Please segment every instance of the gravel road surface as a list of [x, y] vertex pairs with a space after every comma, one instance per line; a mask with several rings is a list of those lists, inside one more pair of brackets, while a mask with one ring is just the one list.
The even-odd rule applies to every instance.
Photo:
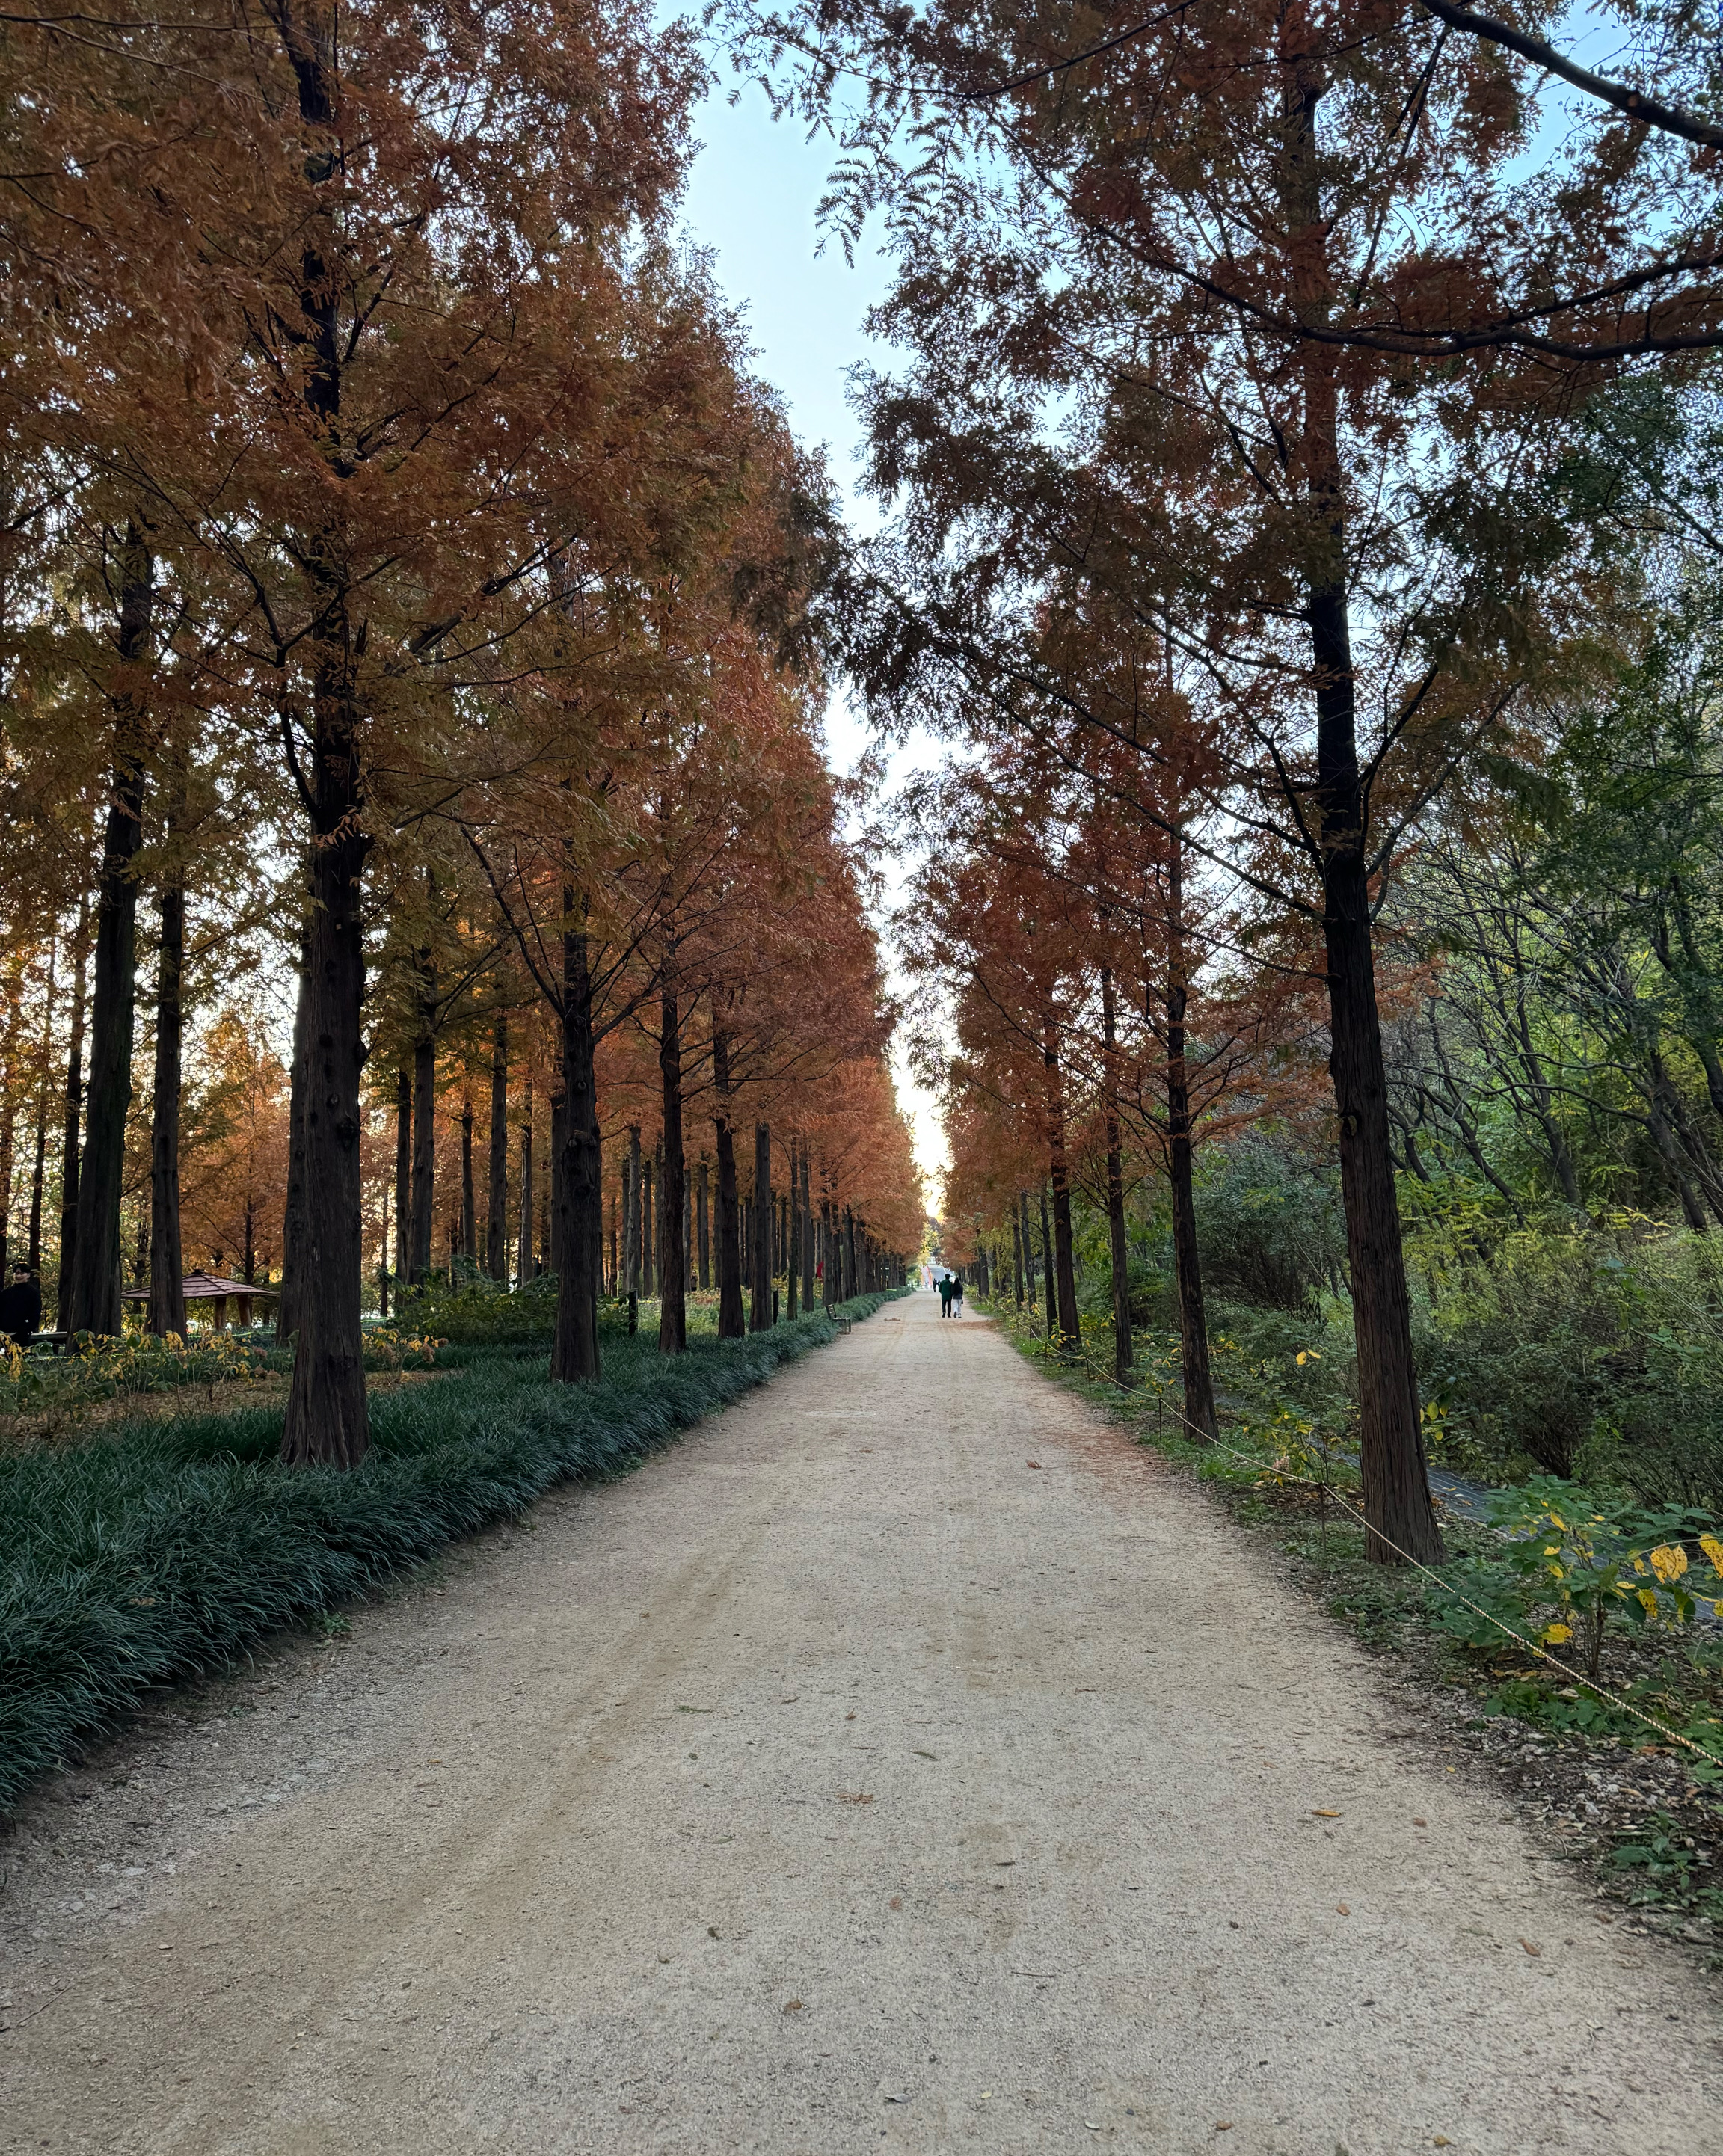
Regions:
[[1610, 1924], [1580, 1879], [1541, 1856], [1486, 1785], [1425, 1741], [1406, 1702], [1189, 1486], [1027, 1367], [973, 1314], [948, 1322], [920, 1294], [797, 1365], [624, 1483], [547, 1500], [526, 1530], [490, 1537], [326, 1646], [289, 1645], [243, 1677], [166, 1700], [152, 1723], [34, 1804], [0, 1857], [0, 2148], [148, 2153], [702, 2152], [1218, 2151], [1224, 2156], [1723, 2153], [1723, 2020], [1715, 1989], [1668, 1951]]

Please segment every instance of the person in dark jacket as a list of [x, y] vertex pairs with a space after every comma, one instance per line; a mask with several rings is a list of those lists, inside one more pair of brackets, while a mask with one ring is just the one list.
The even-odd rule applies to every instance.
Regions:
[[28, 1263], [21, 1260], [13, 1265], [11, 1282], [0, 1291], [0, 1334], [7, 1334], [26, 1345], [42, 1324], [43, 1302], [39, 1280], [33, 1275]]

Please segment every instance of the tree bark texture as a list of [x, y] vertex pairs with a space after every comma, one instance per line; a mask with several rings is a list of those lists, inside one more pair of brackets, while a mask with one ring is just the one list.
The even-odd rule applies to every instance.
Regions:
[[464, 1093], [460, 1121], [461, 1137], [461, 1210], [459, 1225], [459, 1252], [469, 1263], [476, 1260], [476, 1208], [473, 1152], [474, 1112], [469, 1092]]
[[728, 1110], [731, 1089], [727, 1035], [715, 1026], [712, 1040], [715, 1101], [714, 1119], [717, 1170], [717, 1261], [720, 1302], [718, 1331], [720, 1338], [740, 1338], [745, 1334], [739, 1192], [733, 1129]]
[[664, 1227], [660, 1265], [662, 1278], [659, 1343], [661, 1353], [678, 1355], [686, 1351], [686, 1253], [684, 1239], [685, 1209], [685, 1167], [683, 1147], [681, 1045], [679, 1002], [675, 993], [664, 991], [660, 997], [659, 1064], [662, 1101]]
[[812, 1312], [815, 1297], [815, 1268], [814, 1227], [811, 1201], [811, 1181], [808, 1151], [805, 1142], [801, 1152], [798, 1202], [802, 1227], [802, 1303], [804, 1312]]
[[703, 1154], [700, 1163], [697, 1194], [697, 1232], [699, 1283], [701, 1291], [709, 1291], [710, 1287], [710, 1164]]
[[493, 1032], [488, 1171], [488, 1197], [485, 1257], [487, 1270], [493, 1281], [505, 1281], [508, 1276], [507, 1213], [508, 1128], [507, 1117], [508, 1058], [508, 1025], [506, 1014], [500, 1011], [495, 1016]]
[[[1103, 1024], [1104, 1109], [1107, 1210], [1109, 1221], [1115, 1376], [1121, 1384], [1129, 1383], [1134, 1357], [1128, 1276], [1128, 1252], [1118, 1100], [1116, 1017], [1111, 970], [1105, 966], [1100, 970]], [[982, 1291], [986, 1293], [985, 1267]]]
[[436, 1158], [436, 973], [429, 950], [421, 952], [418, 973], [419, 1021], [413, 1050], [413, 1156], [409, 1245], [409, 1274], [415, 1285], [424, 1282], [431, 1270]]
[[412, 1183], [412, 1133], [413, 1081], [411, 1068], [403, 1065], [397, 1075], [396, 1114], [395, 1208], [396, 1211], [394, 1269], [397, 1284], [403, 1283], [408, 1276], [410, 1215]]
[[57, 1325], [66, 1326], [74, 1255], [80, 1166], [80, 1130], [84, 1094], [83, 1056], [86, 1018], [90, 947], [88, 890], [80, 890], [79, 918], [74, 951], [74, 979], [64, 1109], [60, 1243], [55, 1305]]
[[769, 1125], [761, 1122], [755, 1125], [754, 1178], [751, 1224], [753, 1235], [750, 1329], [757, 1332], [772, 1327], [772, 1214], [771, 1188], [771, 1146]]
[[1044, 1067], [1046, 1076], [1049, 1153], [1053, 1205], [1054, 1260], [1057, 1293], [1057, 1326], [1064, 1348], [1074, 1352], [1079, 1347], [1079, 1337], [1072, 1246], [1071, 1214], [1062, 1076], [1051, 1024], [1044, 1034]]
[[566, 893], [562, 1019], [562, 1064], [565, 1102], [562, 1168], [552, 1198], [559, 1210], [557, 1308], [551, 1361], [552, 1379], [570, 1382], [597, 1378], [601, 1372], [597, 1326], [597, 1262], [602, 1232], [602, 1152], [598, 1127], [592, 1016], [592, 989], [583, 904], [571, 890]]
[[304, 1240], [295, 1350], [281, 1450], [284, 1465], [351, 1467], [363, 1457], [369, 1440], [361, 1317], [362, 1255], [360, 1088], [365, 1054], [362, 1034], [365, 970], [362, 940], [362, 879], [370, 842], [356, 827], [360, 798], [356, 731], [345, 688], [326, 672], [316, 701], [311, 777], [315, 814], [305, 964], [301, 983], [302, 1038], [292, 1080], [305, 1104], [295, 1141], [304, 1194]]
[[289, 1155], [282, 1226], [282, 1274], [276, 1309], [275, 1340], [278, 1346], [288, 1344], [297, 1328], [300, 1291], [305, 1264], [304, 1150], [299, 1138], [305, 1111], [305, 1097], [296, 1077], [302, 1060], [306, 1006], [304, 988], [304, 972], [309, 963], [309, 944], [302, 930], [289, 1091]]
[[533, 1096], [531, 1078], [529, 1075], [523, 1088], [522, 1116], [520, 1140], [520, 1234], [517, 1258], [518, 1276], [521, 1283], [536, 1276], [534, 1224]]
[[171, 867], [160, 894], [155, 1054], [151, 1125], [150, 1299], [147, 1306], [147, 1329], [158, 1337], [186, 1336], [179, 1172], [182, 1032], [182, 984], [186, 899], [181, 874]]
[[120, 552], [121, 590], [117, 647], [121, 666], [113, 700], [114, 743], [112, 785], [100, 880], [90, 1026], [90, 1065], [69, 1298], [64, 1321], [68, 1329], [115, 1337], [121, 1330], [120, 1219], [126, 1121], [131, 1098], [131, 1061], [134, 1034], [136, 886], [131, 865], [141, 842], [145, 783], [144, 739], [148, 712], [141, 681], [148, 664], [155, 591], [153, 561], [139, 531], [132, 526]]

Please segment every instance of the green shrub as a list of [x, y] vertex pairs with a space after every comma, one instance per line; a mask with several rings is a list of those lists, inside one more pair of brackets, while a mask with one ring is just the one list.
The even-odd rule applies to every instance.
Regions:
[[1264, 1134], [1253, 1133], [1206, 1153], [1196, 1196], [1199, 1253], [1205, 1288], [1210, 1293], [1265, 1309], [1314, 1314], [1324, 1292], [1341, 1286], [1346, 1254], [1344, 1220], [1336, 1179]]
[[[699, 1337], [683, 1358], [663, 1358], [646, 1337], [608, 1342], [605, 1375], [592, 1385], [551, 1385], [542, 1356], [467, 1349], [464, 1376], [373, 1394], [372, 1453], [356, 1471], [283, 1472], [274, 1460], [283, 1425], [280, 1406], [122, 1424], [96, 1442], [0, 1461], [0, 1811], [14, 1804], [32, 1779], [122, 1721], [146, 1689], [220, 1666], [271, 1629], [315, 1618], [430, 1556], [453, 1539], [523, 1509], [558, 1481], [620, 1474], [833, 1332], [820, 1314], [732, 1342]], [[844, 1306], [844, 1315], [865, 1317], [890, 1296], [874, 1294]]]

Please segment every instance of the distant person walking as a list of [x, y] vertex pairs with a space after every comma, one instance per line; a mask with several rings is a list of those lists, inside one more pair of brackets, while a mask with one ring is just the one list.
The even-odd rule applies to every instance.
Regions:
[[13, 1265], [11, 1283], [0, 1291], [0, 1335], [9, 1335], [21, 1345], [26, 1345], [42, 1325], [43, 1301], [39, 1281], [32, 1274], [28, 1263], [20, 1260]]
[[964, 1285], [962, 1277], [960, 1273], [951, 1280], [951, 1294], [956, 1314], [961, 1317], [963, 1306]]
[[938, 1289], [941, 1306], [941, 1317], [950, 1317], [952, 1313], [953, 1293], [953, 1283], [951, 1276], [947, 1273], [941, 1276], [938, 1284]]

